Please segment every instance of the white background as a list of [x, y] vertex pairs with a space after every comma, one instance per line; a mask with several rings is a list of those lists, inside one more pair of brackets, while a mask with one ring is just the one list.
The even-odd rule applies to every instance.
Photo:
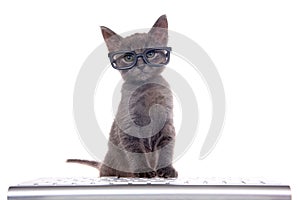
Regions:
[[98, 172], [94, 169], [79, 165], [63, 163], [68, 158], [92, 159], [79, 140], [73, 119], [72, 106], [72, 96], [76, 77], [85, 59], [103, 41], [99, 26], [104, 25], [120, 33], [139, 28], [150, 27], [161, 14], [168, 14], [169, 28], [183, 34], [192, 39], [204, 48], [216, 65], [224, 84], [226, 96], [226, 120], [221, 139], [212, 153], [205, 160], [198, 160], [201, 141], [196, 142], [191, 148], [175, 165], [181, 176], [254, 177], [264, 177], [278, 180], [288, 183], [292, 187], [294, 199], [300, 199], [299, 155], [300, 111], [300, 55], [300, 3], [295, 1], [157, 1], [126, 1], [0, 1], [0, 152], [1, 156], [0, 175], [0, 198], [5, 199], [8, 186], [16, 183], [41, 177], [62, 176], [97, 176]]

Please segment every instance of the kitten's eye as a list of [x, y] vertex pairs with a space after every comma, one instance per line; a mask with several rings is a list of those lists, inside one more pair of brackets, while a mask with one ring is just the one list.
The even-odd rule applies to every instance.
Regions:
[[153, 58], [155, 56], [155, 52], [153, 50], [148, 52], [147, 51], [146, 56], [148, 58]]
[[128, 53], [123, 56], [123, 57], [126, 62], [133, 62], [134, 60], [134, 55], [129, 53]]

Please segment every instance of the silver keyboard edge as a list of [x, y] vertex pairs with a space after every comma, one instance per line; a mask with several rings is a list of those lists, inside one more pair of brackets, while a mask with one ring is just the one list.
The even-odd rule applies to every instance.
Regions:
[[118, 200], [161, 200], [165, 199], [184, 200], [262, 200], [291, 200], [291, 193], [289, 185], [268, 185], [264, 186], [246, 185], [211, 185], [203, 186], [192, 185], [188, 186], [176, 185], [153, 185], [149, 186], [145, 185], [115, 185], [111, 186], [60, 186], [52, 187], [46, 186], [36, 187], [26, 186], [22, 187], [18, 186], [9, 187], [7, 200], [86, 200], [99, 200], [103, 199]]

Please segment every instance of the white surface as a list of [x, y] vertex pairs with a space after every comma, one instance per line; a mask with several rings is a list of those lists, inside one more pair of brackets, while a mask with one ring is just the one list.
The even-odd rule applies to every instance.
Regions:
[[150, 178], [125, 178], [119, 177], [121, 178], [115, 177], [69, 177], [55, 178], [49, 177], [51, 178], [42, 178], [14, 185], [14, 187], [31, 186], [53, 186], [51, 187], [60, 186], [75, 186], [86, 185], [90, 186], [99, 185], [110, 185], [114, 184], [131, 185], [131, 184], [135, 185], [139, 184], [143, 185], [152, 184], [158, 184], [163, 185], [167, 184], [174, 185], [197, 185], [201, 186], [206, 185], [234, 185], [247, 186], [251, 185], [264, 186], [284, 186], [284, 184], [282, 183], [260, 179], [241, 179], [235, 178], [233, 179], [229, 177], [224, 178], [216, 177], [212, 178], [212, 177], [207, 178], [203, 177], [185, 178], [159, 178], [157, 177], [149, 179]]
[[181, 176], [210, 176], [263, 177], [277, 179], [291, 185], [294, 199], [300, 199], [299, 155], [300, 111], [300, 62], [299, 58], [300, 48], [300, 3], [296, 1], [260, 1], [194, 1], [190, 4], [185, 1], [153, 1], [142, 3], [138, 1], [83, 1], [79, 2], [69, 1], [0, 1], [0, 145], [1, 162], [0, 179], [0, 191], [1, 199], [5, 199], [7, 189], [9, 185], [41, 177], [60, 176], [97, 176], [99, 172], [88, 167], [63, 163], [68, 158], [91, 159], [77, 136], [72, 113], [72, 96], [76, 77], [84, 60], [103, 41], [99, 26], [104, 25], [119, 33], [134, 29], [148, 27], [162, 14], [167, 14], [170, 28], [191, 38], [204, 48], [216, 65], [224, 84], [227, 102], [226, 120], [222, 137], [212, 154], [204, 160], [198, 160], [203, 135], [199, 135], [191, 149], [175, 164]]

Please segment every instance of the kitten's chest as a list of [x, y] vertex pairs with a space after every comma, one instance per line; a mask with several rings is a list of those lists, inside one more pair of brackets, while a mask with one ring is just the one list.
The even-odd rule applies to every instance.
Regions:
[[149, 84], [139, 88], [134, 92], [133, 92], [128, 100], [130, 114], [132, 118], [136, 125], [143, 126], [147, 125], [152, 122], [149, 116], [149, 112], [152, 106], [156, 105], [160, 105], [164, 108], [166, 109], [171, 106], [169, 106], [169, 100], [170, 101], [168, 97], [169, 93], [167, 89], [163, 86], [156, 84]]

